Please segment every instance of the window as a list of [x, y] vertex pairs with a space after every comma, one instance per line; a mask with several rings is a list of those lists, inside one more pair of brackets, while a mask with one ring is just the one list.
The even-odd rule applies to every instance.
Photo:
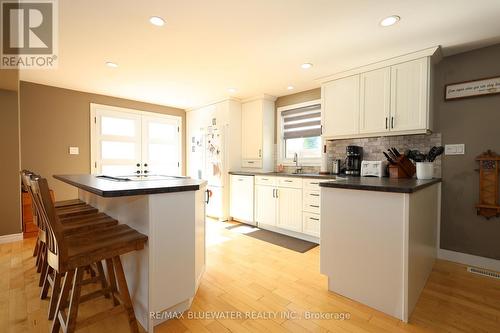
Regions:
[[279, 147], [279, 163], [286, 164], [292, 164], [295, 154], [298, 156], [300, 165], [319, 165], [321, 157], [321, 105], [319, 100], [315, 100], [310, 102], [279, 108], [278, 134], [280, 138], [278, 143]]

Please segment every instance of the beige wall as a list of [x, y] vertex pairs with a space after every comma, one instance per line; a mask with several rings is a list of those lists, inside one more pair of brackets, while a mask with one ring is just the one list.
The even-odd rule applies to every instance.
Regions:
[[[185, 110], [107, 96], [36, 84], [22, 81], [20, 85], [21, 144], [21, 164], [23, 168], [30, 169], [47, 177], [56, 195], [57, 200], [76, 198], [77, 193], [74, 188], [52, 178], [53, 174], [90, 173], [90, 103], [96, 103], [178, 116], [182, 117], [183, 129], [182, 143], [184, 174], [185, 166]], [[68, 146], [78, 146], [80, 150], [80, 155], [68, 155]]]
[[0, 192], [0, 236], [18, 233], [22, 231], [20, 215], [20, 199], [19, 154], [18, 92], [14, 91], [0, 90], [0, 149], [2, 156], [0, 164], [0, 173], [2, 176], [2, 188]]

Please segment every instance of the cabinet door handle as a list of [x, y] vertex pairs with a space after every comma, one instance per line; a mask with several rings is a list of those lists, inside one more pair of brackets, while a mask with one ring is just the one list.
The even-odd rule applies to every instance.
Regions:
[[394, 117], [391, 117], [391, 127], [393, 130], [394, 126]]
[[259, 149], [259, 158], [263, 157], [262, 156], [262, 151], [263, 150]]
[[388, 129], [388, 117], [385, 117], [385, 129]]
[[317, 205], [308, 205], [311, 207], [315, 208], [319, 208], [319, 206]]
[[317, 218], [310, 217], [309, 219], [311, 220], [318, 221], [320, 220]]
[[275, 198], [275, 189], [273, 189], [273, 198]]
[[319, 194], [310, 194], [310, 196], [319, 197]]
[[278, 189], [276, 189], [276, 198], [279, 198], [278, 193]]

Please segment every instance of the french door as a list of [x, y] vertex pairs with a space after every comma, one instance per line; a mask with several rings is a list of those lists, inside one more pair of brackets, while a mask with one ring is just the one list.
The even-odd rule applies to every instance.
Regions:
[[102, 174], [114, 176], [138, 175], [181, 175], [181, 142], [180, 138], [181, 118], [177, 117], [95, 104], [91, 104], [91, 150], [92, 162], [91, 169], [93, 174]]

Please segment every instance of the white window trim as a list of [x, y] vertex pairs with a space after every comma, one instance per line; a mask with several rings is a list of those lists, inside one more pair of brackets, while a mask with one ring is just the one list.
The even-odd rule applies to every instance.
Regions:
[[183, 153], [182, 148], [183, 144], [182, 135], [182, 127], [183, 129], [182, 121], [182, 117], [159, 113], [140, 110], [93, 103], [90, 103], [90, 139], [91, 143], [90, 147], [91, 161], [90, 166], [91, 174], [95, 174], [96, 156], [95, 157], [96, 147], [95, 137], [96, 129], [95, 121], [96, 113], [97, 109], [104, 109], [112, 111], [117, 111], [142, 116], [150, 116], [162, 118], [166, 119], [170, 119], [178, 121], [179, 129], [179, 166], [180, 174], [183, 175], [183, 162], [182, 157]]
[[[317, 99], [301, 103], [279, 107], [277, 109], [277, 159], [277, 163], [287, 166], [295, 166], [295, 162], [293, 162], [293, 159], [285, 159], [285, 145], [283, 137], [283, 130], [282, 117], [281, 113], [285, 111], [319, 104], [321, 105], [321, 99]], [[321, 157], [317, 158], [299, 158], [299, 166], [321, 166]]]

